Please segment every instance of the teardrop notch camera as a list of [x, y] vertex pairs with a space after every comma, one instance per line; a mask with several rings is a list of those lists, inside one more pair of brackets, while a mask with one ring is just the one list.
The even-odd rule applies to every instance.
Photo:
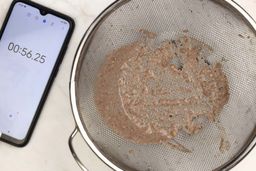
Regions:
[[49, 13], [45, 10], [40, 10], [40, 14], [43, 16], [47, 15]]

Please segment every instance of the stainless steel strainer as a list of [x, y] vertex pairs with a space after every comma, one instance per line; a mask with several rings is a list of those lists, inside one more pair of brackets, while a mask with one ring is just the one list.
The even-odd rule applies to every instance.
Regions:
[[[86, 33], [81, 42], [74, 61], [70, 85], [72, 107], [77, 127], [71, 137], [69, 143], [73, 155], [82, 169], [87, 170], [78, 158], [72, 146], [72, 140], [78, 131], [79, 131], [87, 143], [99, 158], [114, 170], [120, 171], [124, 170], [143, 171], [186, 171], [229, 170], [245, 157], [255, 144], [256, 110], [256, 23], [238, 4], [231, 0], [118, 0], [109, 7], [95, 20]], [[141, 37], [138, 30], [145, 29], [157, 33], [159, 41], [170, 40], [182, 34], [182, 30], [189, 29], [189, 35], [213, 47], [213, 54], [208, 58], [222, 62], [223, 69], [228, 78], [230, 89], [230, 98], [228, 103], [221, 112], [219, 120], [225, 129], [231, 145], [231, 149], [222, 154], [219, 149], [220, 139], [220, 131], [214, 123], [206, 125], [198, 134], [191, 136], [178, 136], [177, 140], [194, 151], [190, 153], [184, 153], [164, 145], [139, 145], [122, 138], [107, 127], [97, 111], [94, 102], [94, 85], [97, 73], [107, 54], [113, 50], [137, 40]]]

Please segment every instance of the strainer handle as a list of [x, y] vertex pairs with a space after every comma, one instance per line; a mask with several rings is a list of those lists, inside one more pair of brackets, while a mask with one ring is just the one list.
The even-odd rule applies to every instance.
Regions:
[[79, 166], [83, 171], [89, 171], [81, 161], [77, 155], [74, 149], [73, 144], [73, 140], [75, 136], [76, 136], [78, 132], [78, 128], [76, 127], [69, 138], [69, 147], [72, 154], [75, 160]]

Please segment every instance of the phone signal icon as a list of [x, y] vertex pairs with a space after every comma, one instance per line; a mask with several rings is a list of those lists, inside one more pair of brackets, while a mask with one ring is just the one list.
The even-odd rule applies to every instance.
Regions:
[[26, 8], [26, 5], [23, 4], [19, 4], [19, 6]]

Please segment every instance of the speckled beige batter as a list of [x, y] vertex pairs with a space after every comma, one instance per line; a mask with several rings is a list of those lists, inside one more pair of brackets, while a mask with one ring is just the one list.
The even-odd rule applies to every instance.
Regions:
[[[99, 72], [95, 87], [95, 101], [97, 108], [107, 125], [120, 135], [136, 143], [145, 144], [162, 143], [168, 141], [177, 135], [180, 131], [184, 131], [190, 134], [196, 134], [201, 128], [202, 117], [211, 121], [215, 120], [225, 104], [227, 103], [229, 96], [228, 80], [222, 70], [222, 66], [219, 62], [211, 64], [207, 59], [207, 55], [211, 53], [212, 49], [203, 43], [187, 36], [183, 36], [176, 40], [162, 42], [158, 48], [154, 48], [147, 41], [137, 42], [124, 46], [112, 52], [108, 55]], [[155, 38], [151, 36], [149, 38], [151, 42]]]

